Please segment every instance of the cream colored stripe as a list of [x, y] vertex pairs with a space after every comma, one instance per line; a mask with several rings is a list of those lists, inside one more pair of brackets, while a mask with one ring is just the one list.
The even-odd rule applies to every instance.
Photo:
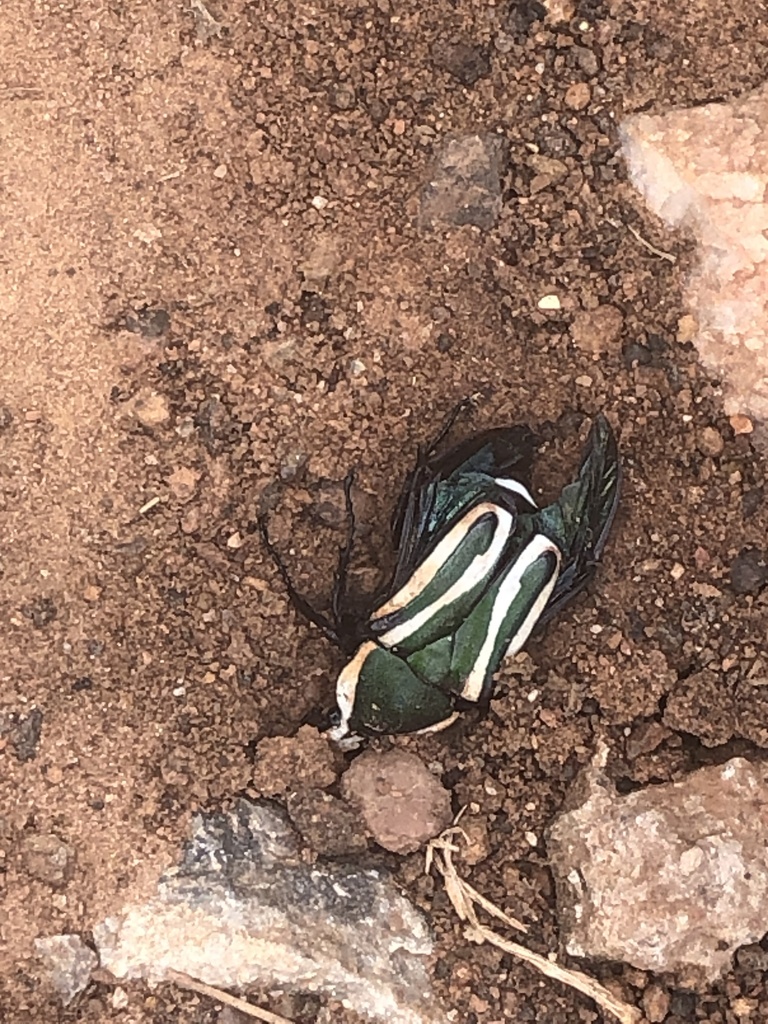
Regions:
[[374, 641], [367, 641], [360, 646], [353, 657], [345, 666], [337, 678], [336, 687], [336, 700], [340, 714], [340, 723], [329, 731], [330, 738], [337, 741], [345, 736], [349, 730], [349, 721], [354, 708], [357, 687], [360, 673], [367, 658], [377, 646]]
[[502, 583], [494, 603], [487, 633], [480, 651], [462, 689], [461, 696], [470, 701], [477, 702], [480, 698], [488, 667], [495, 645], [497, 635], [510, 606], [519, 593], [523, 574], [542, 554], [551, 551], [556, 554], [557, 566], [550, 582], [543, 588], [532, 608], [507, 649], [507, 654], [513, 654], [521, 649], [545, 607], [558, 578], [561, 555], [556, 545], [544, 535], [536, 534], [519, 558], [514, 568]]
[[[487, 512], [492, 511], [496, 518], [497, 522], [492, 541], [485, 553], [475, 556], [465, 571], [443, 595], [417, 613], [381, 635], [379, 642], [386, 647], [393, 647], [422, 628], [435, 614], [457, 600], [474, 587], [479, 580], [488, 575], [496, 564], [508, 540], [514, 525], [515, 517], [504, 508], [488, 503], [476, 507]], [[434, 577], [437, 570], [456, 548], [458, 544], [452, 543], [446, 554], [432, 572], [430, 580]], [[435, 549], [434, 555], [438, 554], [444, 542], [451, 540], [452, 534], [463, 526], [463, 519]], [[413, 576], [403, 589], [407, 589], [412, 582]], [[465, 529], [461, 531], [465, 537], [468, 531]], [[420, 587], [415, 593], [422, 592]]]
[[374, 623], [379, 619], [401, 610], [415, 599], [434, 578], [438, 571], [456, 549], [477, 520], [489, 512], [499, 517], [499, 513], [504, 513], [503, 509], [491, 502], [483, 502], [472, 509], [455, 525], [437, 546], [430, 556], [421, 563], [401, 589], [374, 613], [371, 619]]

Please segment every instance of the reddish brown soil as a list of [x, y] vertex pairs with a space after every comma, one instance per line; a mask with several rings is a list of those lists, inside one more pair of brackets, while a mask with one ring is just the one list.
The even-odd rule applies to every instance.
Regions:
[[[491, 716], [446, 738], [402, 742], [442, 766], [458, 805], [468, 801], [489, 826], [491, 854], [470, 876], [477, 889], [534, 923], [532, 941], [543, 950], [558, 942], [544, 832], [599, 730], [615, 747], [615, 773], [629, 782], [667, 779], [699, 762], [713, 743], [768, 744], [768, 690], [759, 660], [765, 637], [766, 598], [733, 592], [728, 569], [741, 548], [765, 542], [764, 463], [723, 416], [718, 382], [706, 377], [689, 345], [676, 342], [689, 246], [644, 215], [617, 155], [616, 124], [624, 113], [733, 96], [763, 82], [768, 29], [760, 0], [706, 0], [667, 6], [648, 0], [581, 0], [563, 25], [525, 24], [538, 4], [331, 0], [323, 4], [213, 0], [218, 34], [187, 4], [6, 1], [0, 19], [1, 107], [0, 564], [0, 853], [4, 867], [0, 913], [0, 1009], [6, 1021], [198, 1022], [218, 1019], [212, 1003], [171, 989], [129, 988], [127, 1010], [113, 1008], [111, 987], [95, 984], [66, 1012], [48, 1000], [29, 952], [36, 935], [80, 931], [143, 890], [176, 850], [190, 812], [249, 789], [253, 743], [264, 736], [290, 733], [331, 691], [337, 656], [291, 609], [254, 530], [258, 510], [275, 507], [274, 532], [308, 593], [326, 596], [340, 531], [328, 525], [344, 473], [357, 467], [359, 520], [370, 527], [360, 552], [358, 582], [372, 584], [386, 565], [386, 518], [415, 448], [461, 396], [482, 396], [473, 420], [458, 431], [525, 419], [544, 437], [537, 485], [551, 495], [574, 465], [587, 419], [604, 409], [620, 432], [626, 479], [622, 508], [599, 580], [501, 678]], [[470, 946], [416, 854], [395, 865], [401, 880], [434, 917], [440, 946], [438, 984], [462, 1021], [572, 1024], [598, 1019], [586, 1004], [502, 955]], [[441, 136], [475, 130], [497, 131], [509, 141], [510, 163], [499, 227], [422, 237], [415, 227], [419, 190]], [[672, 989], [670, 1024], [696, 1020], [756, 1022], [768, 1018], [768, 992], [759, 974], [740, 968], [716, 990], [697, 997]], [[568, 331], [576, 311], [609, 302], [624, 316], [621, 337], [598, 355], [575, 346]], [[31, 874], [24, 842], [34, 835], [56, 834], [70, 849], [65, 878], [53, 886]], [[592, 967], [633, 1002], [653, 979], [624, 967]], [[532, 193], [535, 150], [566, 165], [564, 179]], [[672, 697], [675, 717], [652, 750], [637, 739]], [[481, 48], [468, 63], [483, 74], [471, 87], [452, 45]], [[273, 1008], [312, 1021], [316, 1001], [275, 1001]], [[564, 104], [574, 82], [589, 84], [590, 104], [577, 112]], [[640, 245], [627, 226], [679, 256], [674, 266]], [[536, 301], [554, 291], [562, 310], [541, 313]], [[708, 426], [722, 434], [723, 450], [714, 455]]]

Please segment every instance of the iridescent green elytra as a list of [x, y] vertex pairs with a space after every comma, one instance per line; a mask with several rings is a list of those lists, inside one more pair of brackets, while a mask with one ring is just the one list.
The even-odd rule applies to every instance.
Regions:
[[499, 428], [477, 436], [439, 456], [435, 451], [448, 428], [418, 460], [404, 487], [392, 525], [398, 561], [386, 595], [362, 618], [343, 613], [343, 602], [349, 546], [343, 550], [333, 604], [334, 623], [321, 616], [295, 591], [263, 528], [264, 535], [296, 606], [349, 655], [336, 683], [337, 712], [329, 735], [340, 742], [355, 734], [412, 732], [445, 728], [464, 706], [490, 700], [494, 675], [505, 656], [519, 651], [535, 627], [546, 621], [589, 581], [604, 545], [618, 502], [620, 472], [615, 438], [607, 420], [601, 414], [593, 424], [576, 480], [564, 488], [557, 501], [539, 511], [529, 491], [534, 438], [526, 427]]

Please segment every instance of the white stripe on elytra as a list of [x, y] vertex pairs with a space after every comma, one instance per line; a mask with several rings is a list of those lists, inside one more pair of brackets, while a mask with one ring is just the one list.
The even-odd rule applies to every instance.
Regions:
[[367, 658], [372, 651], [376, 649], [376, 644], [371, 641], [362, 644], [358, 649], [353, 657], [342, 670], [337, 679], [336, 686], [336, 700], [340, 715], [339, 724], [328, 731], [329, 738], [337, 742], [345, 737], [349, 732], [349, 721], [355, 705], [356, 693], [360, 673]]
[[531, 540], [500, 587], [494, 603], [488, 628], [483, 644], [472, 669], [463, 686], [461, 696], [470, 701], [477, 702], [481, 695], [488, 667], [495, 645], [496, 637], [510, 606], [520, 592], [523, 573], [543, 554], [551, 550], [556, 556], [557, 565], [551, 579], [541, 590], [533, 606], [515, 635], [507, 650], [507, 654], [513, 654], [521, 649], [545, 607], [557, 580], [561, 555], [556, 545], [544, 535], [537, 534]]
[[379, 619], [402, 609], [414, 600], [433, 579], [439, 570], [459, 545], [474, 523], [484, 515], [490, 512], [498, 517], [504, 510], [491, 502], [483, 502], [471, 509], [449, 532], [437, 546], [430, 556], [419, 565], [403, 587], [373, 614], [371, 621], [375, 622]]
[[[439, 568], [448, 559], [479, 515], [491, 512], [495, 515], [497, 522], [491, 543], [485, 552], [474, 557], [464, 573], [437, 599], [417, 613], [381, 635], [378, 641], [385, 647], [395, 646], [422, 628], [433, 616], [472, 589], [478, 582], [491, 573], [505, 547], [514, 526], [514, 516], [506, 510], [490, 503], [481, 503], [459, 522], [437, 546], [434, 552], [417, 570], [405, 586], [389, 604], [397, 601], [403, 592], [413, 590], [412, 600], [434, 576]], [[418, 579], [423, 569], [428, 579], [424, 582]], [[466, 520], [471, 517], [470, 526], [466, 527]], [[413, 583], [418, 582], [419, 586], [414, 588]], [[382, 615], [379, 609], [376, 618]]]
[[511, 478], [494, 478], [496, 484], [507, 490], [520, 495], [534, 508], [539, 508], [528, 489], [520, 482]]

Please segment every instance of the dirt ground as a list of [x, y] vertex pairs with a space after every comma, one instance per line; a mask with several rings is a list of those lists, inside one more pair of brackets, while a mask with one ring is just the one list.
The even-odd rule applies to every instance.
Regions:
[[[738, 552], [766, 543], [765, 463], [722, 413], [720, 388], [677, 335], [691, 244], [645, 215], [617, 154], [616, 122], [626, 113], [731, 97], [763, 82], [768, 28], [764, 2], [705, 0], [666, 6], [651, 0], [576, 0], [571, 18], [553, 26], [531, 2], [211, 0], [212, 24], [197, 1], [5, 0], [1, 22], [0, 347], [0, 765], [0, 1011], [6, 1021], [202, 1022], [220, 1019], [212, 1002], [170, 988], [128, 987], [125, 1008], [97, 983], [65, 1012], [47, 997], [29, 955], [35, 935], [81, 930], [145, 889], [176, 850], [191, 812], [248, 791], [254, 744], [263, 736], [288, 734], [331, 693], [337, 654], [292, 611], [254, 530], [257, 513], [267, 508], [301, 586], [322, 601], [338, 543], [340, 482], [352, 465], [358, 470], [359, 585], [375, 584], [387, 567], [386, 518], [416, 446], [463, 395], [480, 394], [477, 410], [458, 432], [527, 420], [543, 437], [536, 485], [552, 495], [574, 466], [589, 417], [604, 409], [619, 431], [626, 479], [621, 511], [597, 582], [500, 676], [497, 699], [487, 719], [444, 738], [399, 741], [442, 767], [444, 781], [489, 824], [491, 853], [469, 876], [476, 888], [532, 923], [534, 946], [555, 949], [558, 939], [545, 831], [600, 732], [613, 744], [615, 776], [624, 786], [669, 779], [703, 761], [768, 746], [768, 690], [763, 662], [767, 598], [729, 579]], [[463, 1022], [587, 1023], [599, 1018], [590, 1005], [502, 955], [467, 945], [437, 884], [422, 875], [422, 859], [375, 855], [433, 916], [438, 936], [437, 985]], [[474, 130], [498, 132], [510, 145], [499, 226], [423, 235], [415, 226], [419, 192], [442, 137]], [[768, 985], [748, 964], [699, 995], [655, 978], [671, 994], [669, 1021], [756, 1022], [768, 1018]], [[568, 331], [577, 310], [612, 303], [624, 317], [620, 338], [597, 355], [575, 346]], [[590, 968], [634, 1003], [654, 978], [607, 963]], [[567, 166], [561, 181], [541, 187], [530, 158], [537, 153]], [[311, 1022], [319, 1002], [273, 997], [272, 1008]], [[30, 854], [49, 836], [58, 836], [58, 867]], [[661, 261], [637, 241], [630, 226], [679, 259]], [[566, 105], [570, 84], [588, 85], [587, 106]], [[561, 310], [539, 311], [540, 296], [559, 294]]]

